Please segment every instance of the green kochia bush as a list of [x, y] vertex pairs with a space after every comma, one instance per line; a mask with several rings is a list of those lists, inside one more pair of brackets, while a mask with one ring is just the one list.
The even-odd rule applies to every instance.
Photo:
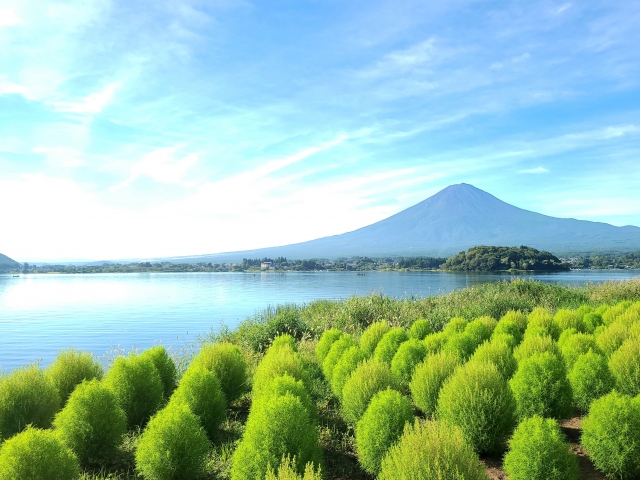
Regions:
[[583, 322], [585, 326], [585, 331], [588, 333], [593, 333], [596, 329], [598, 327], [603, 324], [602, 316], [594, 312], [590, 312], [585, 314], [583, 318]]
[[194, 360], [193, 364], [201, 365], [212, 372], [219, 381], [228, 403], [234, 402], [241, 394], [247, 390], [247, 366], [241, 351], [236, 345], [225, 342], [220, 343], [210, 343], [203, 345], [200, 351]]
[[75, 480], [79, 474], [78, 460], [73, 453], [53, 431], [29, 428], [4, 442], [0, 448], [0, 480]]
[[615, 379], [616, 389], [621, 393], [635, 396], [640, 394], [640, 339], [630, 338], [623, 343], [621, 347], [612, 354], [609, 360], [609, 367]]
[[601, 353], [593, 336], [582, 333], [577, 333], [569, 337], [561, 346], [561, 352], [564, 359], [567, 371], [570, 372], [579, 356], [590, 351], [591, 350], [597, 353]]
[[437, 410], [437, 415], [439, 419], [455, 424], [461, 429], [464, 436], [478, 453], [487, 452], [500, 452], [503, 448], [504, 442], [515, 426], [515, 400], [506, 381], [493, 364], [489, 363], [477, 363], [473, 362], [458, 368], [454, 373], [444, 384], [439, 395]]
[[283, 333], [274, 338], [269, 348], [272, 352], [282, 347], [288, 347], [297, 352], [297, 345], [296, 341], [292, 335], [286, 333]]
[[265, 478], [265, 480], [322, 480], [321, 467], [316, 471], [312, 462], [308, 462], [305, 467], [304, 473], [300, 476], [296, 470], [296, 464], [295, 460], [287, 456], [282, 459], [280, 465], [277, 469], [277, 475], [270, 465]]
[[59, 410], [60, 400], [58, 391], [51, 380], [35, 365], [27, 366], [15, 370], [8, 375], [2, 374], [0, 378], [0, 439], [6, 439], [23, 430], [30, 424], [35, 427], [46, 428], [50, 426], [55, 414]]
[[417, 364], [423, 361], [427, 353], [424, 344], [420, 340], [414, 339], [410, 339], [400, 345], [391, 363], [391, 370], [398, 383], [406, 387], [411, 379], [413, 371]]
[[424, 319], [417, 319], [411, 326], [409, 333], [409, 337], [419, 340], [423, 340], [426, 336], [432, 333], [433, 331], [431, 324], [428, 320]]
[[75, 349], [63, 350], [45, 371], [46, 375], [50, 378], [60, 394], [61, 405], [64, 405], [72, 391], [84, 380], [98, 379], [99, 381], [103, 376], [103, 370], [100, 364], [96, 361], [91, 353], [87, 352], [79, 352]]
[[346, 350], [333, 370], [331, 381], [331, 387], [333, 392], [337, 397], [341, 397], [344, 385], [351, 374], [358, 366], [362, 362], [368, 358], [367, 354], [358, 346], [353, 346]]
[[442, 332], [446, 338], [457, 333], [463, 333], [468, 323], [466, 319], [462, 317], [455, 317], [450, 319], [450, 320], [445, 326]]
[[518, 345], [522, 341], [523, 335], [518, 326], [513, 320], [507, 319], [501, 319], [497, 324], [494, 330], [493, 329], [492, 338], [502, 334], [507, 334], [512, 336]]
[[558, 424], [553, 419], [544, 419], [538, 416], [533, 416], [522, 421], [516, 429], [509, 443], [510, 448], [504, 459], [504, 469], [510, 480], [578, 480], [578, 470], [577, 457], [570, 452], [568, 444], [564, 440]]
[[556, 356], [560, 359], [561, 357], [561, 353], [556, 342], [549, 336], [546, 335], [542, 336], [537, 335], [526, 337], [521, 344], [514, 349], [514, 356], [518, 362], [537, 354], [545, 352], [548, 352]]
[[468, 333], [464, 332], [462, 333], [456, 333], [451, 335], [447, 340], [442, 350], [445, 352], [451, 353], [455, 355], [464, 363], [474, 352], [478, 345], [475, 338]]
[[525, 336], [529, 336], [533, 334], [535, 330], [542, 329], [555, 340], [559, 338], [561, 331], [560, 327], [555, 323], [552, 316], [547, 309], [541, 308], [540, 307], [535, 309], [529, 314], [528, 319], [529, 319], [527, 327], [525, 331]]
[[472, 337], [474, 340], [476, 345], [479, 345], [490, 338], [494, 329], [497, 324], [496, 320], [490, 317], [481, 317], [474, 320], [465, 326], [465, 333]]
[[[575, 328], [570, 328], [563, 331], [557, 341], [558, 348], [559, 347], [562, 351], [562, 348], [569, 338], [579, 333]], [[595, 337], [593, 337], [594, 339], [595, 341]]]
[[126, 416], [113, 392], [103, 385], [97, 379], [82, 382], [71, 394], [65, 407], [55, 418], [53, 424], [57, 433], [73, 451], [84, 466], [111, 458], [116, 451], [126, 431]]
[[363, 416], [357, 424], [355, 435], [358, 460], [363, 469], [374, 476], [379, 472], [382, 459], [388, 450], [397, 440], [401, 435], [404, 429], [405, 423], [413, 419], [413, 409], [408, 399], [395, 390], [388, 389], [375, 394]]
[[317, 409], [303, 383], [286, 374], [274, 378], [259, 396], [254, 397], [253, 401], [253, 405], [257, 405], [263, 402], [269, 402], [271, 399], [289, 394], [293, 395], [299, 399], [309, 414], [311, 421], [317, 421]]
[[396, 382], [392, 374], [388, 365], [375, 359], [369, 359], [358, 366], [350, 376], [346, 382], [342, 391], [342, 410], [344, 418], [350, 423], [355, 424], [362, 416], [366, 410], [371, 399], [377, 392], [384, 390], [389, 387], [395, 388]]
[[481, 362], [486, 362], [493, 363], [497, 368], [501, 375], [507, 380], [513, 375], [517, 368], [517, 362], [508, 343], [499, 338], [485, 342], [477, 348], [470, 361]]
[[316, 347], [315, 351], [318, 362], [321, 365], [329, 352], [330, 349], [334, 342], [338, 340], [343, 334], [341, 330], [334, 328], [324, 331]]
[[163, 387], [163, 394], [166, 399], [170, 397], [176, 387], [177, 377], [177, 370], [175, 364], [167, 352], [163, 345], [155, 346], [145, 351], [139, 356], [150, 359], [156, 368], [160, 377]]
[[345, 334], [332, 345], [322, 364], [322, 369], [326, 379], [330, 382], [332, 377], [333, 371], [343, 354], [351, 347], [357, 345], [356, 341], [349, 334]]
[[425, 361], [418, 365], [415, 370], [411, 381], [409, 385], [413, 400], [416, 406], [428, 417], [432, 416], [435, 412], [437, 405], [438, 396], [443, 383], [451, 376], [460, 362], [458, 357], [450, 353], [441, 352], [436, 354], [428, 356]]
[[566, 375], [566, 370], [563, 362], [554, 355], [548, 352], [544, 352], [524, 359], [519, 363], [518, 369], [510, 381], [510, 385], [516, 400], [518, 417], [522, 419], [535, 415], [560, 419], [568, 417], [571, 412], [572, 402], [572, 394], [571, 387]]
[[302, 381], [306, 388], [310, 390], [311, 380], [310, 375], [302, 358], [299, 353], [287, 347], [276, 349], [269, 349], [258, 366], [254, 374], [253, 381], [253, 395], [259, 395], [261, 390], [265, 388], [270, 383], [273, 378], [287, 374], [298, 380]]
[[268, 402], [261, 402], [253, 407], [247, 422], [243, 437], [233, 456], [231, 474], [232, 480], [240, 480], [264, 478], [269, 467], [277, 469], [284, 455], [295, 457], [297, 472], [303, 472], [307, 463], [312, 461], [314, 465], [320, 465], [321, 459], [321, 450], [319, 445], [317, 428], [312, 424], [308, 411], [297, 396], [288, 393], [284, 395], [270, 398]]
[[117, 358], [113, 365], [104, 378], [104, 384], [114, 393], [126, 415], [128, 427], [141, 426], [156, 412], [163, 402], [163, 385], [158, 371], [150, 359], [142, 356], [130, 355], [131, 356]]
[[610, 392], [613, 388], [615, 384], [615, 380], [612, 375], [606, 360], [602, 355], [590, 351], [587, 353], [579, 356], [568, 376], [572, 389], [574, 405], [584, 412], [588, 410], [592, 401]]
[[614, 391], [596, 400], [591, 405], [588, 415], [582, 421], [582, 444], [596, 467], [609, 477], [623, 480], [637, 478], [640, 474], [640, 411], [640, 401]]
[[408, 340], [408, 336], [405, 330], [400, 327], [396, 327], [387, 332], [378, 343], [373, 355], [378, 360], [390, 364], [395, 354], [402, 343]]
[[378, 343], [382, 338], [391, 328], [386, 321], [382, 320], [371, 324], [363, 333], [360, 338], [360, 348], [369, 356], [373, 355]]
[[439, 332], [437, 333], [429, 334], [423, 339], [423, 343], [425, 346], [427, 354], [433, 354], [437, 353], [441, 351], [447, 339], [443, 332]]
[[499, 320], [504, 321], [510, 321], [514, 323], [518, 328], [520, 332], [524, 332], [527, 327], [529, 319], [528, 319], [527, 315], [520, 311], [510, 310]]
[[431, 421], [421, 422], [417, 419], [413, 425], [408, 423], [399, 442], [390, 449], [382, 462], [379, 480], [446, 480], [450, 479], [479, 480], [488, 480], [485, 471], [472, 447], [465, 439], [460, 429], [454, 425], [437, 421]]
[[629, 337], [629, 329], [626, 325], [619, 323], [614, 323], [605, 328], [596, 338], [596, 342], [605, 356], [610, 357], [622, 344]]
[[185, 403], [198, 418], [209, 439], [213, 440], [216, 436], [220, 425], [226, 417], [226, 399], [218, 379], [212, 372], [197, 364], [189, 367], [182, 378], [178, 387], [171, 398], [171, 403], [179, 402]]
[[197, 417], [184, 403], [176, 402], [170, 402], [166, 407], [155, 415], [150, 421], [140, 437], [135, 456], [137, 470], [145, 479], [162, 480], [175, 480], [187, 478], [197, 478], [202, 472], [210, 445], [206, 435]]

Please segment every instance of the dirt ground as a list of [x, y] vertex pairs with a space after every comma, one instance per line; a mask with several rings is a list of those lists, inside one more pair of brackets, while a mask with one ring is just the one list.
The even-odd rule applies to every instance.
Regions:
[[[586, 454], [583, 448], [580, 444], [581, 426], [581, 417], [574, 417], [561, 423], [561, 428], [570, 446], [571, 451], [577, 455], [581, 480], [606, 480], [606, 476], [597, 470]], [[487, 475], [492, 480], [505, 480], [508, 478], [502, 468], [502, 458], [496, 457], [483, 457], [481, 459], [486, 468]]]

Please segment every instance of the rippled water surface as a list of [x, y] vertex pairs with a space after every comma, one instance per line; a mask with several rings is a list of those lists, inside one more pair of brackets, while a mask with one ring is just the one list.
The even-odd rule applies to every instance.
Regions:
[[[367, 272], [364, 276], [352, 272], [295, 273], [171, 273], [72, 275], [0, 275], [0, 365], [5, 371], [41, 359], [46, 366], [61, 348], [72, 347], [91, 351], [102, 357], [110, 348], [146, 348], [156, 343], [178, 348], [197, 339], [197, 335], [219, 329], [222, 324], [233, 327], [245, 318], [270, 305], [285, 303], [304, 303], [318, 299], [336, 299], [378, 291], [393, 296], [425, 296], [442, 293], [480, 283], [509, 278], [513, 275], [471, 274], [456, 274], [437, 272]], [[610, 280], [621, 280], [640, 275], [638, 271], [575, 271], [565, 273], [538, 275], [518, 275], [547, 282], [575, 285]]]

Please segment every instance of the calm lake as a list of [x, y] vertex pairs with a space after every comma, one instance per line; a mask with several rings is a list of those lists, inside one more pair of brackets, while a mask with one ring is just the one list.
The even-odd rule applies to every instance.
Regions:
[[[351, 272], [302, 272], [298, 273], [164, 273], [69, 275], [0, 275], [0, 369], [7, 371], [40, 359], [43, 366], [48, 365], [60, 349], [70, 347], [90, 351], [101, 357], [113, 347], [128, 351], [134, 347], [143, 349], [158, 343], [175, 349], [197, 340], [198, 335], [217, 330], [222, 324], [232, 328], [247, 317], [271, 305], [286, 303], [305, 303], [318, 299], [337, 299], [378, 292], [391, 296], [424, 296], [435, 295], [481, 283], [511, 278], [515, 275], [475, 274], [456, 274], [437, 272], [367, 272], [364, 276]], [[611, 280], [622, 280], [640, 276], [640, 271], [577, 271], [553, 274], [516, 275], [520, 278], [534, 278], [540, 281], [573, 285]]]

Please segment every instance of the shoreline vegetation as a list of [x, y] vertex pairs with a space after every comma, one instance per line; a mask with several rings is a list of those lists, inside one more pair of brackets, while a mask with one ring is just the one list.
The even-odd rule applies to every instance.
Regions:
[[[31, 366], [0, 376], [0, 409], [11, 408], [11, 385], [25, 402], [40, 402], [51, 378], [79, 383], [81, 388], [65, 387], [71, 393], [67, 404], [54, 402], [51, 415], [33, 426], [4, 440], [7, 450], [20, 451], [21, 467], [60, 459], [60, 455], [31, 451], [37, 435], [65, 453], [70, 470], [79, 468], [80, 480], [159, 478], [239, 479], [244, 478], [335, 480], [393, 478], [395, 467], [425, 469], [424, 458], [431, 458], [438, 468], [471, 469], [477, 479], [529, 478], [578, 479], [633, 478], [639, 450], [627, 451], [628, 444], [640, 445], [640, 428], [620, 435], [619, 421], [640, 423], [640, 385], [622, 374], [640, 362], [636, 336], [640, 334], [640, 279], [573, 287], [518, 279], [483, 284], [435, 297], [398, 298], [375, 294], [338, 300], [317, 300], [304, 305], [277, 305], [248, 318], [237, 327], [204, 335], [192, 349], [177, 351], [158, 346], [144, 352], [117, 356], [89, 382], [82, 383], [77, 364], [92, 372], [95, 365], [83, 353], [65, 353], [50, 367]], [[93, 445], [96, 440], [84, 437], [84, 423], [104, 421], [104, 408], [91, 398], [109, 400], [113, 414], [122, 424], [98, 457], [83, 453], [82, 445]], [[501, 403], [500, 430], [485, 430], [496, 420], [493, 406], [473, 394], [478, 385], [485, 385]], [[138, 404], [125, 404], [121, 398], [147, 400], [153, 390], [157, 399], [139, 421], [131, 421]], [[594, 381], [592, 363], [606, 373], [609, 383], [597, 391], [588, 386]], [[418, 388], [439, 371], [443, 376], [434, 392]], [[518, 461], [530, 451], [547, 452], [538, 464]], [[559, 396], [562, 405], [548, 403], [555, 397], [546, 393], [559, 385], [572, 395]], [[453, 472], [416, 473], [412, 478], [452, 478]], [[564, 465], [554, 477], [545, 476], [546, 465], [557, 461]], [[527, 423], [531, 414], [552, 419], [534, 428]], [[184, 453], [181, 447], [188, 436], [199, 447]], [[140, 395], [129, 397], [120, 390], [140, 387]], [[16, 457], [4, 454], [0, 446], [0, 466]], [[161, 451], [171, 465], [153, 463]], [[216, 406], [209, 406], [211, 388], [218, 393]], [[35, 382], [33, 397], [28, 397], [28, 382]], [[443, 454], [436, 446], [451, 438]], [[174, 476], [156, 473], [171, 466]], [[297, 418], [292, 425], [277, 419]], [[548, 368], [548, 378], [535, 372]], [[370, 440], [384, 437], [384, 446]], [[156, 377], [153, 389], [144, 385]], [[208, 411], [217, 413], [214, 419], [205, 416]]]
[[17, 274], [87, 274], [110, 273], [143, 273], [147, 272], [170, 273], [195, 272], [232, 272], [247, 273], [270, 272], [351, 271], [356, 272], [379, 271], [436, 271], [459, 272], [555, 272], [582, 269], [600, 270], [609, 269], [640, 269], [640, 250], [629, 253], [601, 253], [563, 258], [559, 258], [549, 252], [541, 251], [526, 246], [514, 247], [477, 246], [448, 258], [436, 257], [398, 257], [376, 258], [363, 257], [341, 258], [334, 260], [322, 259], [292, 260], [282, 257], [277, 258], [247, 259], [237, 263], [209, 263], [135, 262], [125, 264], [110, 262], [83, 265], [19, 264], [19, 267], [6, 269], [0, 273]]

